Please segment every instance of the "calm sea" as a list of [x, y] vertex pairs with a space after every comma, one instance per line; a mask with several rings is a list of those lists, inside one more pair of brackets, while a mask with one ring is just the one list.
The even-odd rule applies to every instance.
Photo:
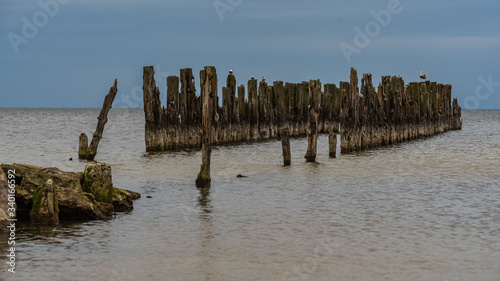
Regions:
[[[327, 135], [319, 138], [317, 164], [305, 163], [306, 139], [292, 139], [292, 166], [282, 168], [281, 145], [279, 141], [213, 148], [212, 157], [212, 188], [208, 194], [198, 192], [194, 183], [201, 164], [200, 150], [153, 154], [145, 154], [144, 133], [144, 114], [142, 110], [112, 109], [95, 160], [111, 164], [114, 185], [141, 193], [143, 197], [137, 201], [132, 212], [119, 214], [115, 220], [69, 223], [54, 227], [41, 227], [18, 223], [16, 234], [16, 275], [7, 272], [6, 257], [0, 257], [0, 280], [285, 280], [500, 280], [500, 111], [463, 111], [463, 130], [449, 132], [435, 137], [330, 159], [328, 155]], [[0, 162], [52, 166], [68, 171], [83, 171], [86, 162], [77, 160], [78, 138], [82, 131], [92, 136], [100, 109], [0, 109]], [[6, 253], [6, 236], [0, 236], [2, 253]], [[236, 178], [239, 173], [249, 177]]]

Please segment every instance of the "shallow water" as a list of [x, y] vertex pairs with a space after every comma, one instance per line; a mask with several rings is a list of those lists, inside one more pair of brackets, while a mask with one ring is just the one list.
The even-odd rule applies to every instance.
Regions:
[[[291, 167], [282, 167], [281, 143], [277, 141], [214, 148], [212, 154], [212, 187], [208, 194], [196, 189], [194, 182], [201, 163], [200, 150], [153, 154], [145, 154], [144, 133], [144, 114], [142, 110], [111, 109], [96, 160], [112, 165], [114, 185], [141, 193], [143, 197], [137, 201], [132, 212], [119, 214], [115, 220], [64, 224], [57, 227], [37, 227], [19, 223], [16, 235], [17, 262], [15, 275], [6, 272], [6, 264], [2, 261], [0, 279], [11, 280], [500, 280], [500, 111], [464, 111], [464, 130], [448, 132], [435, 137], [329, 159], [327, 136], [319, 136], [317, 164], [304, 163], [306, 139], [291, 139], [292, 163]], [[53, 166], [68, 171], [83, 171], [86, 162], [77, 160], [78, 138], [81, 132], [92, 135], [100, 109], [0, 109], [0, 162]], [[6, 238], [0, 235], [1, 247], [6, 249]], [[249, 178], [236, 178], [236, 174], [244, 174]]]

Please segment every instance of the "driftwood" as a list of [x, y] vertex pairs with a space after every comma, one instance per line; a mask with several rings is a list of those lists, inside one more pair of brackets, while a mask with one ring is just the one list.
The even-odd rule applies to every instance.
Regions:
[[107, 117], [108, 113], [112, 106], [112, 104], [117, 93], [117, 81], [116, 78], [113, 85], [110, 89], [104, 100], [102, 108], [99, 116], [98, 117], [98, 122], [97, 127], [93, 135], [90, 145], [88, 145], [88, 140], [86, 134], [82, 133], [79, 140], [79, 159], [86, 159], [90, 161], [93, 161], [97, 153], [97, 149], [103, 133], [104, 127], [107, 122]]

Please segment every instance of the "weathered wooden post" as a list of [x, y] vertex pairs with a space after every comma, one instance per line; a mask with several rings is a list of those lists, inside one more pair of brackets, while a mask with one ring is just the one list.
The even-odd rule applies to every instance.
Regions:
[[86, 134], [82, 132], [79, 138], [79, 149], [78, 153], [79, 155], [79, 159], [85, 159], [87, 158], [88, 150], [88, 138]]
[[106, 96], [104, 100], [102, 109], [98, 118], [98, 123], [91, 142], [87, 147], [87, 137], [83, 132], [80, 136], [79, 141], [79, 159], [86, 159], [90, 161], [94, 160], [97, 153], [98, 144], [102, 138], [104, 127], [107, 122], [107, 116], [117, 92], [117, 80], [115, 79], [114, 83], [109, 92]]
[[179, 120], [179, 77], [175, 76], [167, 76], [167, 104], [168, 120], [167, 118], [168, 125], [174, 124], [178, 124]]
[[329, 131], [329, 156], [332, 158], [336, 158], [337, 137], [335, 130], [334, 128]]
[[280, 131], [280, 133], [282, 144], [282, 148], [284, 164], [286, 166], [291, 165], [291, 152], [289, 136], [289, 129], [287, 128], [285, 128]]
[[145, 117], [145, 136], [146, 150], [147, 152], [162, 151], [165, 149], [164, 140], [162, 132], [165, 124], [165, 120], [161, 114], [162, 110], [159, 91], [154, 78], [154, 70], [153, 66], [147, 66], [143, 68], [143, 97]]
[[210, 169], [211, 143], [211, 131], [212, 125], [214, 100], [217, 96], [217, 76], [215, 67], [211, 66], [206, 66], [205, 69], [200, 71], [201, 94], [203, 107], [202, 112], [202, 162], [199, 174], [196, 180], [196, 186], [199, 188], [209, 188], [211, 184]]
[[30, 223], [33, 224], [56, 225], [59, 224], [59, 213], [58, 202], [56, 198], [56, 192], [53, 183], [53, 179], [48, 179], [43, 187], [38, 189], [33, 196], [33, 205], [32, 209], [30, 213]]
[[107, 116], [117, 92], [117, 80], [115, 79], [113, 87], [111, 87], [109, 92], [106, 96], [100, 114], [98, 118], [98, 124], [93, 136], [92, 140], [89, 146], [87, 160], [93, 161], [97, 153], [98, 144], [102, 138], [102, 134], [104, 129], [104, 127], [107, 122]]
[[319, 80], [310, 80], [309, 85], [309, 96], [308, 117], [307, 134], [308, 146], [307, 151], [305, 155], [306, 162], [315, 162], [316, 158], [317, 138], [317, 127], [319, 115], [321, 95], [321, 84]]
[[257, 80], [252, 77], [248, 82], [248, 99], [249, 109], [250, 127], [251, 133], [250, 131], [251, 140], [255, 141], [256, 140], [260, 140], [259, 125], [259, 108], [258, 110], [259, 101], [257, 93]]

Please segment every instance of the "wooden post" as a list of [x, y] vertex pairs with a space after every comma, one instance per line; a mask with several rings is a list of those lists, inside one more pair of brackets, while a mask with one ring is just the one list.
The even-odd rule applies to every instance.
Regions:
[[257, 80], [252, 77], [248, 82], [248, 95], [250, 126], [250, 130], [251, 140], [260, 140], [259, 125], [259, 111], [258, 107], [259, 103], [257, 92]]
[[331, 129], [329, 133], [329, 156], [332, 158], [336, 158], [337, 137], [337, 136], [335, 132], [335, 129]]
[[147, 66], [143, 68], [143, 95], [145, 118], [145, 134], [146, 152], [161, 151], [165, 150], [162, 133], [164, 126], [164, 120], [160, 113], [162, 108], [161, 107], [160, 94], [154, 78], [154, 70], [153, 66]]
[[291, 152], [289, 136], [289, 129], [287, 128], [285, 128], [281, 130], [280, 134], [282, 143], [282, 147], [283, 155], [284, 165], [287, 166], [291, 165]]
[[85, 159], [87, 158], [88, 150], [88, 138], [86, 134], [82, 132], [79, 138], [79, 149], [78, 153], [79, 155], [79, 159]]
[[104, 127], [107, 122], [107, 116], [117, 92], [117, 80], [115, 79], [114, 83], [109, 92], [106, 96], [100, 114], [98, 118], [98, 124], [95, 132], [94, 132], [92, 140], [88, 148], [87, 160], [92, 161], [95, 157], [97, 153], [98, 144], [102, 138], [102, 134], [104, 129]]
[[179, 77], [175, 76], [168, 76], [167, 79], [167, 103], [168, 121], [168, 125], [173, 124], [178, 124], [179, 120]]
[[317, 134], [317, 126], [318, 122], [320, 105], [321, 95], [321, 84], [319, 80], [310, 80], [309, 85], [309, 96], [308, 117], [307, 136], [308, 142], [308, 146], [307, 151], [305, 155], [306, 162], [316, 162]]
[[202, 90], [201, 91], [201, 95], [203, 104], [202, 117], [202, 162], [199, 174], [196, 180], [196, 186], [199, 188], [209, 188], [211, 184], [210, 171], [211, 141], [211, 135], [212, 121], [214, 112], [213, 110], [214, 100], [217, 96], [217, 76], [215, 67], [211, 66], [206, 66], [204, 70], [200, 71], [200, 78]]

